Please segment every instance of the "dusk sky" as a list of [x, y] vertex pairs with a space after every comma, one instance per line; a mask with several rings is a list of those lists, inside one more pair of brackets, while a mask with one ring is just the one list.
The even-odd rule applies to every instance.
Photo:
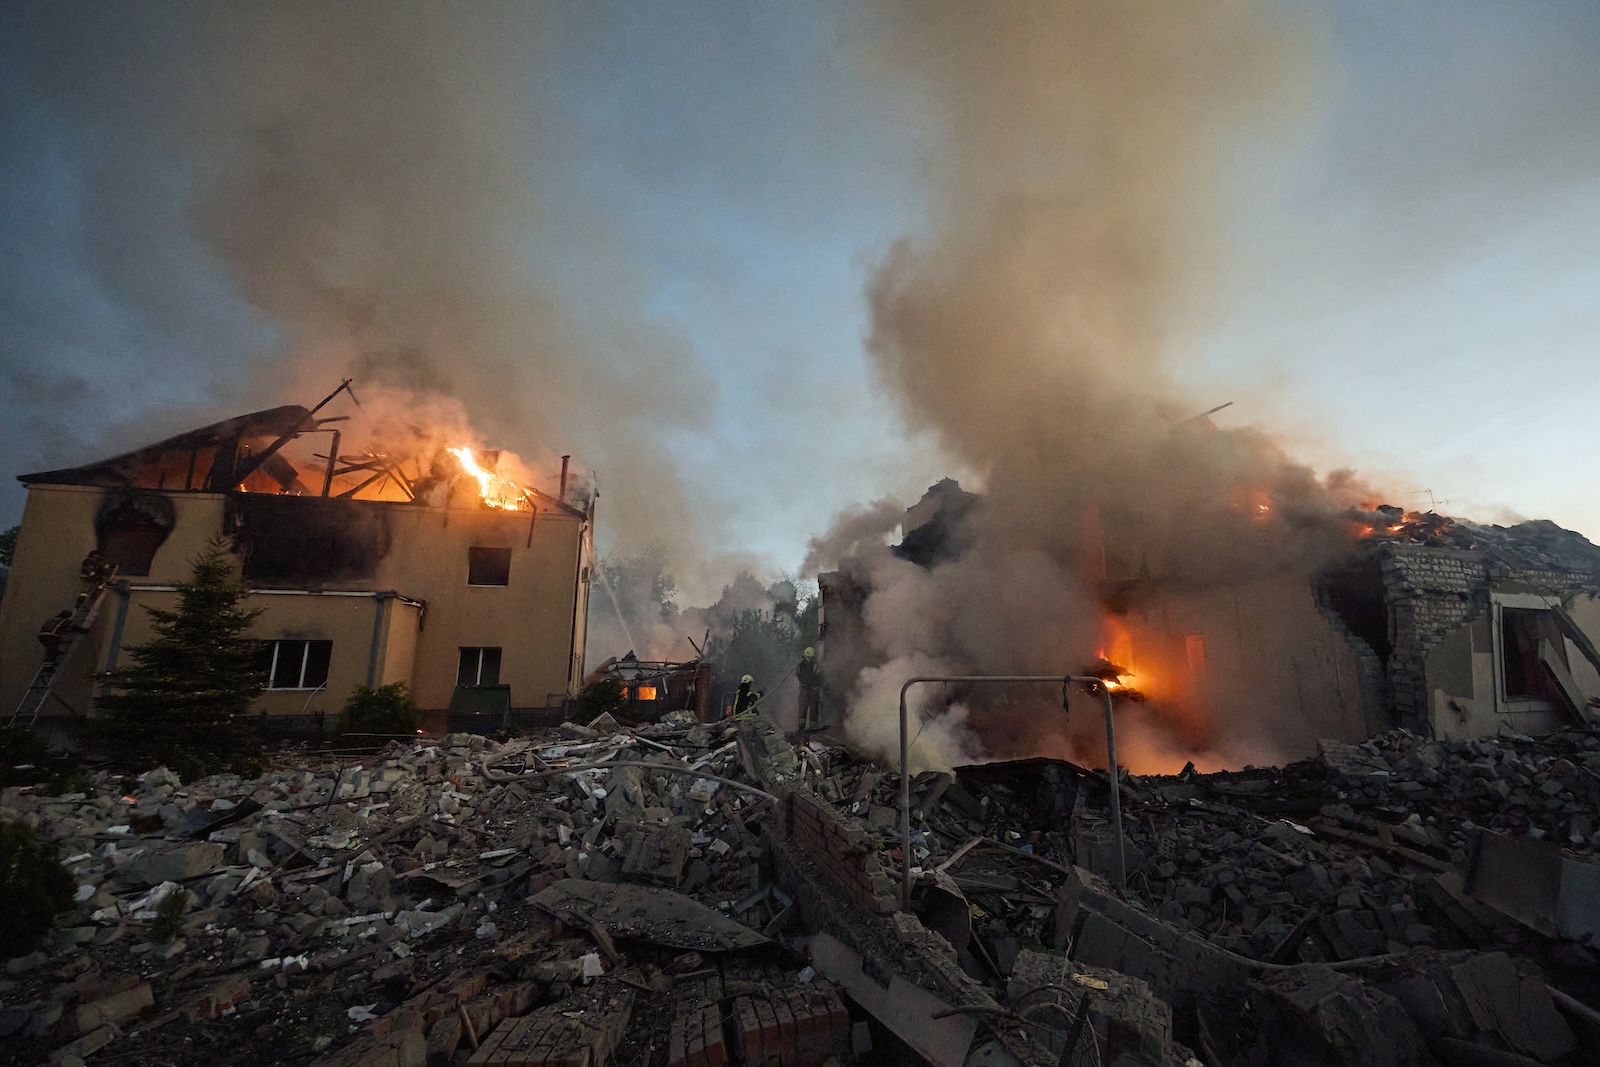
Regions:
[[[324, 27], [324, 5], [262, 5], [258, 15], [217, 17], [211, 5], [10, 3], [0, 10], [0, 525], [18, 521], [24, 496], [13, 475], [85, 461], [196, 424], [283, 402], [313, 403], [351, 369], [309, 350], [290, 298], [216, 232], [239, 177], [284, 139], [313, 164], [315, 193], [339, 187], [316, 266], [329, 279], [378, 273], [366, 260], [406, 256], [415, 232], [471, 230], [474, 242], [418, 237], [429, 278], [492, 293], [496, 308], [536, 292], [540, 314], [508, 316], [478, 363], [442, 342], [431, 356], [492, 444], [574, 453], [599, 474], [601, 546], [638, 546], [693, 522], [695, 553], [793, 570], [840, 509], [888, 496], [908, 502], [953, 467], [931, 434], [911, 434], [866, 350], [869, 281], [894, 244], [937, 223], [929, 161], [945, 133], [909, 83], [886, 76], [869, 4], [448, 5], [342, 5], [341, 26]], [[1208, 214], [1204, 297], [1168, 325], [1162, 357], [1201, 410], [1232, 400], [1219, 425], [1259, 424], [1320, 472], [1353, 465], [1404, 503], [1475, 518], [1546, 517], [1600, 539], [1592, 460], [1600, 454], [1600, 7], [1590, 1], [1285, 2], [1264, 5], [1292, 66], [1269, 111], [1216, 138], [1225, 178], [1194, 209]]]

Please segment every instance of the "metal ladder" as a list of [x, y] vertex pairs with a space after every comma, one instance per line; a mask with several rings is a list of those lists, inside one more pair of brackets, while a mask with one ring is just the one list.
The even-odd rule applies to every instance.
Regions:
[[113, 567], [103, 580], [80, 595], [59, 646], [55, 660], [41, 665], [7, 725], [11, 726], [24, 717], [29, 725], [35, 724], [44, 705], [52, 695], [54, 686], [68, 660], [88, 631], [89, 626], [118, 572]]

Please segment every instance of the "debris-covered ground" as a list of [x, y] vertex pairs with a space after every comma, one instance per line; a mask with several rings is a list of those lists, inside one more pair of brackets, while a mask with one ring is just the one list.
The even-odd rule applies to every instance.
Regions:
[[1281, 768], [1123, 780], [1128, 896], [1115, 893], [1106, 775], [1047, 759], [987, 765], [913, 782], [912, 913], [899, 910], [898, 776], [820, 739], [795, 747], [759, 715], [710, 725], [682, 716], [625, 729], [608, 718], [502, 744], [469, 734], [395, 743], [368, 757], [291, 753], [254, 781], [221, 775], [186, 784], [159, 769], [134, 780], [95, 777], [92, 795], [5, 790], [0, 817], [24, 820], [59, 847], [78, 886], [78, 902], [42, 952], [10, 961], [0, 982], [0, 1059], [7, 1063], [186, 1064], [725, 1064], [730, 1063], [1575, 1064], [1600, 1062], [1600, 967], [1588, 943], [1599, 925], [1600, 733], [1576, 729], [1545, 737], [1450, 743], [1395, 733], [1358, 746], [1326, 744], [1319, 759]]

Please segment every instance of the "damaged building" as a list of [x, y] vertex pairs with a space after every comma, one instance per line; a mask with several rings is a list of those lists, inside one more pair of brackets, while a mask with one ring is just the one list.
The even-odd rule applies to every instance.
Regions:
[[[171, 609], [197, 554], [220, 537], [238, 557], [240, 582], [248, 588], [267, 681], [256, 708], [284, 728], [314, 729], [340, 708], [355, 687], [405, 682], [430, 718], [485, 719], [496, 726], [513, 710], [557, 707], [581, 685], [594, 523], [593, 497], [571, 491], [566, 466], [549, 492], [517, 485], [493, 473], [496, 456], [463, 448], [401, 458], [367, 449], [341, 454], [341, 417], [321, 418], [303, 406], [289, 405], [224, 420], [97, 463], [20, 476], [28, 495], [0, 620], [0, 707], [61, 726], [92, 709], [97, 674], [125, 663], [125, 650], [152, 637], [149, 608]], [[55, 671], [42, 671], [41, 622], [74, 612]], [[115, 572], [105, 589], [85, 602], [79, 568], [92, 550]]]
[[[1359, 740], [1397, 727], [1444, 739], [1546, 731], [1590, 719], [1600, 701], [1600, 549], [1580, 535], [1543, 520], [1502, 527], [1381, 506], [1366, 514], [1340, 517], [1332, 544], [1310, 562], [1229, 581], [1194, 581], [1154, 573], [1142, 557], [1120, 551], [1117, 535], [1091, 520], [1084, 579], [1103, 615], [1099, 656], [1119, 667], [1153, 704], [1171, 707], [1176, 722], [1215, 723], [1251, 704], [1280, 731], [1282, 751], [1307, 755], [1317, 739]], [[873, 588], [872, 566], [857, 558], [820, 577], [824, 658], [835, 719], [843, 715], [858, 673], [885, 660], [869, 642], [865, 620]], [[946, 478], [907, 511], [893, 555], [930, 573], [969, 554], [982, 535], [984, 499]], [[1083, 662], [1049, 665], [1075, 672]]]

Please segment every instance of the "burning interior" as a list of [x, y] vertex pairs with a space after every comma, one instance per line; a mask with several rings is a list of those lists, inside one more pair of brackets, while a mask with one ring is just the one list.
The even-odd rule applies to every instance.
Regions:
[[[1083, 508], [1082, 586], [1092, 591], [1090, 616], [1060, 630], [1077, 636], [1025, 664], [1033, 672], [1087, 673], [1104, 678], [1128, 730], [1126, 761], [1144, 773], [1271, 763], [1309, 755], [1319, 739], [1358, 740], [1401, 726], [1426, 736], [1459, 738], [1542, 731], [1593, 718], [1600, 703], [1600, 547], [1548, 521], [1498, 527], [1380, 505], [1351, 508], [1322, 523], [1316, 550], [1285, 566], [1202, 578], [1159, 573], [1094, 507]], [[909, 660], [881, 639], [887, 614], [913, 602], [906, 588], [954, 588], [962, 564], [984, 558], [986, 500], [946, 478], [906, 512], [900, 542], [885, 550], [861, 551], [821, 577], [824, 662], [833, 714], [861, 745], [884, 745], [872, 725], [878, 675]], [[1031, 692], [977, 686], [930, 694], [922, 711], [923, 765], [1044, 755], [1103, 765], [1104, 740], [1092, 715], [1077, 720]], [[1230, 501], [1241, 537], [1258, 536], [1278, 520], [1270, 496], [1240, 491]], [[978, 672], [1016, 669], [1017, 661], [968, 662]], [[957, 610], [946, 625], [963, 625]]]
[[[480, 449], [460, 409], [377, 393], [359, 403], [348, 380], [316, 406], [287, 405], [226, 419], [96, 463], [20, 476], [30, 493], [18, 542], [16, 587], [8, 591], [0, 618], [0, 647], [4, 648], [3, 698], [16, 706], [39, 688], [46, 673], [34, 635], [41, 619], [74, 602], [81, 560], [93, 549], [117, 577], [83, 625], [85, 649], [64, 660], [35, 712], [62, 717], [91, 709], [97, 671], [114, 669], [124, 648], [139, 643], [148, 627], [143, 606], [166, 607], [195, 554], [214, 538], [223, 537], [240, 560], [240, 577], [259, 598], [261, 638], [275, 658], [317, 655], [317, 671], [275, 672], [260, 705], [270, 713], [317, 729], [357, 686], [405, 682], [434, 715], [505, 721], [515, 710], [558, 707], [581, 683], [594, 519], [593, 485], [563, 457], [550, 456], [537, 470], [511, 452]], [[344, 397], [347, 410], [328, 413]]]

